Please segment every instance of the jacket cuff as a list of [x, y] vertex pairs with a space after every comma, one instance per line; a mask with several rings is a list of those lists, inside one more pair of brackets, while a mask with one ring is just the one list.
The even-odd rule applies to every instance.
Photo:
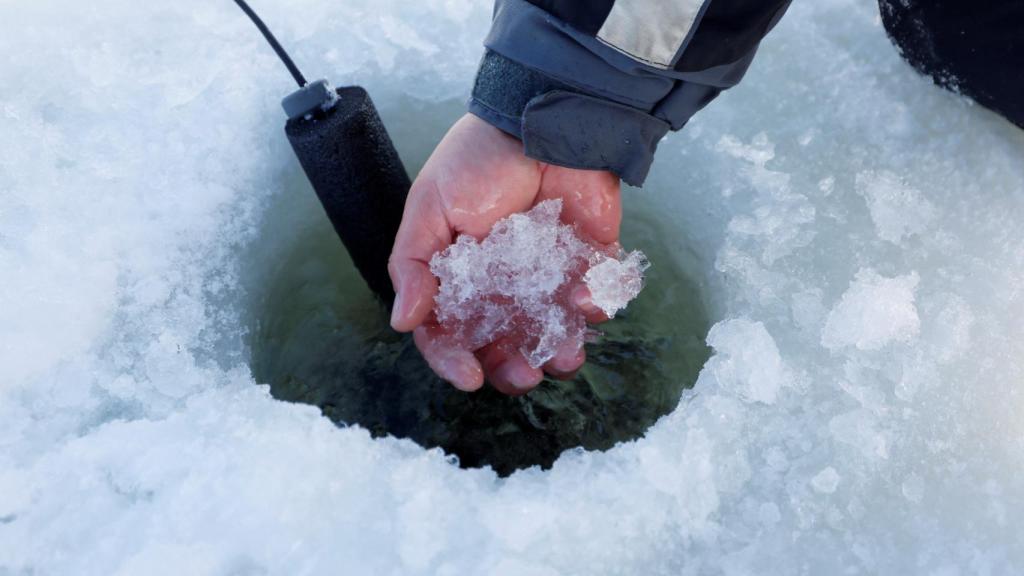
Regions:
[[496, 127], [522, 140], [526, 156], [551, 164], [578, 169], [607, 170], [617, 175], [627, 184], [641, 186], [650, 168], [658, 143], [670, 128], [669, 124], [640, 109], [590, 94], [517, 63], [488, 49], [481, 64], [469, 104], [469, 111]]

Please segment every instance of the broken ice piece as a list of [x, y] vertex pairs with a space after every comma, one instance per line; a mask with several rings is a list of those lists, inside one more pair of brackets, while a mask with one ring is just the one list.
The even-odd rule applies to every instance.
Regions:
[[441, 281], [435, 301], [435, 314], [447, 333], [462, 347], [474, 350], [495, 342], [519, 351], [533, 367], [540, 367], [561, 349], [582, 346], [586, 330], [584, 315], [571, 303], [571, 292], [592, 265], [596, 268], [590, 288], [597, 304], [611, 317], [640, 291], [646, 260], [640, 252], [631, 253], [622, 262], [605, 255], [576, 235], [572, 227], [559, 222], [563, 202], [558, 199], [542, 202], [526, 213], [512, 215], [497, 222], [487, 237], [479, 242], [468, 236], [462, 236], [445, 250], [434, 255], [430, 263], [431, 272]]
[[620, 255], [620, 259], [601, 256], [596, 259], [584, 276], [584, 281], [590, 292], [592, 302], [611, 318], [637, 296], [643, 287], [644, 271], [651, 266], [645, 255], [639, 251], [633, 251], [626, 255]]

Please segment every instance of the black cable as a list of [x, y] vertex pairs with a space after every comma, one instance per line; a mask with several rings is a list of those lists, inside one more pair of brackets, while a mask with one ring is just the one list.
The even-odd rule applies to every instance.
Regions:
[[271, 46], [275, 52], [282, 61], [300, 88], [305, 86], [307, 82], [301, 72], [284, 49], [261, 19], [244, 0], [235, 0], [236, 4], [247, 14]]

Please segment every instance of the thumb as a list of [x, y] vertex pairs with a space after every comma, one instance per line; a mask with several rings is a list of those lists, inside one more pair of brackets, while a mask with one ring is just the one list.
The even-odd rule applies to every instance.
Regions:
[[437, 289], [436, 280], [430, 271], [426, 263], [413, 260], [406, 260], [388, 265], [396, 296], [392, 309], [390, 324], [394, 330], [401, 332], [409, 332], [423, 323], [432, 309]]
[[389, 262], [388, 269], [396, 295], [391, 318], [391, 325], [396, 331], [407, 332], [422, 324], [431, 312], [438, 286], [437, 281], [429, 269], [429, 261], [435, 253], [444, 249], [451, 243], [452, 236], [435, 188], [430, 182], [418, 181], [412, 185]]

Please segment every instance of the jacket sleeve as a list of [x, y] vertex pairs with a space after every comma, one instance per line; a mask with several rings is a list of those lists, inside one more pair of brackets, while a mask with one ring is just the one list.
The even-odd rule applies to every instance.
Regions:
[[669, 130], [678, 130], [697, 112], [724, 90], [738, 83], [750, 64], [760, 42], [787, 9], [789, 0], [497, 0], [491, 29], [469, 103], [469, 111], [502, 130], [522, 140], [526, 155], [548, 163], [572, 168], [610, 170], [628, 184], [641, 186], [648, 172], [658, 143]]

